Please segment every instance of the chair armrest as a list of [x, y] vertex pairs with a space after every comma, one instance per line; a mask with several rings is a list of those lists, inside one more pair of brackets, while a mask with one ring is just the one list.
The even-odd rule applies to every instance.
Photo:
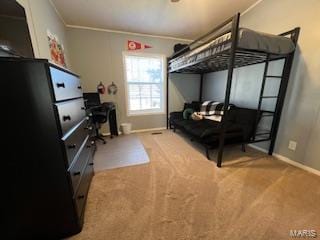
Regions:
[[102, 106], [100, 105], [98, 106], [94, 106], [87, 108], [90, 109], [92, 111], [101, 111]]
[[107, 113], [105, 112], [93, 112], [93, 116], [102, 117], [107, 117]]

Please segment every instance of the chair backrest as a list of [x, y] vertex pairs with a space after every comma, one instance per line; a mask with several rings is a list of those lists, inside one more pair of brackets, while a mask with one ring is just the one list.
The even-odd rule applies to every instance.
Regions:
[[94, 106], [98, 106], [101, 105], [100, 96], [98, 92], [85, 92], [87, 93], [83, 93], [83, 96], [86, 101], [86, 106], [89, 108]]
[[93, 117], [93, 121], [96, 123], [101, 123], [99, 124], [105, 123], [107, 122], [109, 118], [109, 114], [111, 109], [109, 104], [108, 103], [104, 103], [99, 106], [100, 107], [95, 108], [92, 112]]

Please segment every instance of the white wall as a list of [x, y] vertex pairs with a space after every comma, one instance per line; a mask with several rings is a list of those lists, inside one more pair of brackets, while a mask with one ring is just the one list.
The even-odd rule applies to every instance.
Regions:
[[[132, 40], [144, 43], [152, 46], [152, 48], [142, 50], [147, 53], [163, 54], [169, 56], [172, 54], [174, 45], [180, 41], [170, 39], [140, 36], [135, 35], [85, 29], [68, 28], [67, 33], [69, 45], [69, 50], [73, 68], [76, 73], [80, 74], [82, 80], [84, 92], [92, 92], [97, 91], [97, 85], [101, 82], [107, 86], [113, 81], [118, 85], [118, 93], [111, 96], [107, 94], [101, 95], [101, 101], [112, 101], [116, 103], [118, 115], [118, 122], [131, 122], [133, 130], [166, 127], [166, 114], [131, 116], [127, 116], [124, 83], [123, 57], [122, 52], [126, 50], [127, 40]], [[199, 76], [185, 75], [180, 76], [174, 75], [169, 83], [170, 91], [170, 111], [177, 110], [181, 110], [184, 101], [198, 100], [199, 91], [193, 88], [199, 89]], [[108, 133], [108, 128], [104, 125], [103, 131]]]
[[[320, 170], [320, 163], [318, 159], [320, 152], [318, 145], [320, 138], [320, 61], [320, 49], [319, 45], [320, 39], [320, 16], [319, 12], [320, 6], [320, 0], [264, 0], [241, 17], [241, 25], [255, 30], [277, 34], [299, 26], [301, 27], [301, 33], [293, 67], [275, 149], [276, 152], [293, 160]], [[118, 83], [121, 92], [114, 98], [103, 97], [104, 101], [112, 100], [117, 102], [119, 107], [120, 121], [129, 121], [133, 123], [135, 129], [158, 127], [165, 126], [165, 115], [159, 115], [128, 118], [125, 114], [123, 87], [122, 52], [125, 48], [126, 40], [131, 39], [149, 43], [155, 47], [148, 51], [170, 55], [173, 46], [177, 41], [98, 32], [86, 30], [66, 29], [62, 21], [48, 0], [17, 0], [24, 6], [26, 10], [33, 45], [36, 57], [45, 58], [50, 58], [49, 49], [46, 34], [47, 28], [57, 35], [65, 47], [67, 64], [71, 68], [71, 61], [75, 66], [74, 70], [82, 75], [85, 91], [94, 91], [98, 82], [102, 81], [106, 83], [113, 81]], [[183, 101], [197, 100], [196, 92], [189, 91], [190, 95], [184, 95], [186, 88], [191, 89], [198, 88], [197, 83], [188, 76], [180, 78], [181, 82], [173, 76], [170, 85], [172, 90], [170, 96], [174, 102], [170, 104], [172, 110], [181, 109]], [[247, 81], [250, 89], [252, 80], [261, 81], [261, 65], [252, 70], [246, 69], [235, 73], [236, 82]], [[296, 151], [292, 151], [287, 148], [289, 140], [295, 140], [298, 144]], [[213, 83], [206, 80], [204, 99], [209, 97], [209, 90]], [[242, 99], [235, 94], [232, 99]], [[210, 76], [216, 79], [221, 77], [221, 72], [219, 77], [215, 75]], [[240, 92], [247, 90], [243, 88]]]
[[173, 73], [175, 74], [170, 74], [169, 89], [169, 112], [177, 111], [181, 111], [183, 108], [185, 102], [199, 101], [200, 89], [200, 75], [196, 74], [181, 74]]
[[[241, 24], [253, 29], [273, 33], [279, 33], [293, 28], [298, 26], [302, 28], [298, 42], [299, 46], [297, 50], [289, 84], [284, 110], [282, 115], [278, 137], [274, 151], [293, 160], [320, 170], [320, 163], [319, 159], [320, 151], [318, 144], [320, 140], [320, 49], [319, 45], [320, 39], [320, 10], [320, 1], [316, 0], [283, 0], [279, 1], [275, 0], [264, 0], [254, 8], [242, 17]], [[295, 140], [298, 144], [296, 151], [288, 150], [288, 144], [289, 140]]]
[[35, 57], [40, 58], [50, 59], [50, 54], [47, 36], [47, 28], [54, 34], [58, 36], [60, 42], [64, 46], [67, 66], [67, 68], [71, 69], [71, 63], [69, 57], [67, 40], [66, 39], [66, 28], [62, 20], [57, 13], [49, 0], [17, 0], [25, 9], [30, 33], [33, 47], [35, 55]]
[[[49, 0], [17, 0], [25, 9], [34, 50], [36, 58], [45, 58], [50, 59], [50, 55], [47, 37], [47, 29], [58, 36], [60, 42], [64, 45], [66, 56], [67, 67], [81, 76], [84, 91], [96, 91], [97, 85], [100, 81], [107, 85], [113, 81], [118, 85], [119, 90], [116, 96], [110, 96], [106, 94], [100, 97], [102, 101], [112, 101], [116, 103], [118, 114], [118, 122], [131, 122], [133, 125], [133, 129], [142, 129], [166, 127], [166, 114], [129, 117], [126, 114], [123, 68], [122, 61], [122, 53], [126, 48], [127, 40], [134, 40], [150, 44], [153, 48], [144, 50], [147, 52], [163, 54], [170, 56], [173, 50], [173, 45], [181, 41], [169, 39], [139, 36], [127, 34], [112, 33], [90, 30], [67, 28], [62, 19]], [[169, 82], [170, 92], [169, 98], [170, 100], [170, 111], [177, 111], [182, 109], [183, 103], [187, 101], [198, 100], [199, 94], [198, 90], [194, 91], [194, 88], [199, 89], [199, 76], [189, 75], [172, 75], [172, 81]], [[103, 131], [108, 132], [108, 128], [105, 124]]]
[[[234, 69], [231, 89], [230, 98], [230, 102], [240, 107], [252, 108], [255, 109], [258, 107], [259, 99], [265, 64], [260, 64], [252, 65]], [[213, 100], [223, 102], [225, 97], [225, 93], [227, 80], [227, 70], [215, 72], [204, 75], [203, 100]], [[269, 96], [276, 96], [280, 85], [279, 79], [275, 78], [270, 78], [266, 81], [264, 95]], [[282, 73], [284, 60], [277, 60], [269, 63], [268, 71], [268, 75], [280, 76]], [[274, 110], [275, 106], [275, 101], [272, 99], [266, 99], [262, 104], [263, 110]]]

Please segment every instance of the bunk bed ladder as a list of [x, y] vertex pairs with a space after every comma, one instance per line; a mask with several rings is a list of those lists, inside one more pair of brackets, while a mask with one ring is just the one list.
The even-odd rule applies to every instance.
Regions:
[[[252, 141], [255, 142], [269, 141], [272, 139], [272, 135], [274, 127], [274, 119], [278, 108], [276, 103], [275, 109], [272, 111], [263, 110], [261, 109], [263, 100], [268, 99], [276, 99], [278, 104], [278, 100], [281, 95], [281, 85], [283, 84], [283, 80], [284, 72], [279, 76], [275, 75], [268, 75], [269, 64], [271, 60], [270, 59], [270, 54], [266, 54], [266, 60], [265, 64], [263, 78], [260, 93], [258, 106], [257, 110], [257, 114], [255, 126], [254, 133]], [[280, 82], [279, 89], [277, 95], [273, 95], [269, 96], [264, 94], [265, 86], [268, 79], [271, 79], [269, 78], [278, 79]], [[270, 129], [260, 129], [258, 128], [260, 120], [265, 117], [272, 117], [273, 119], [272, 124]]]
[[[258, 126], [261, 118], [264, 117], [273, 117], [275, 112], [273, 111], [265, 111], [261, 110], [263, 100], [266, 99], [274, 98], [278, 98], [278, 96], [266, 96], [265, 97], [264, 92], [266, 81], [269, 78], [277, 78], [282, 79], [282, 76], [268, 76], [268, 72], [270, 59], [270, 54], [266, 54], [266, 60], [264, 70], [262, 82], [260, 90], [259, 100], [258, 104], [256, 121], [255, 124], [254, 133], [252, 141], [254, 142], [259, 141], [266, 141], [270, 140], [271, 134], [271, 129], [269, 130], [265, 130], [259, 131]], [[262, 139], [257, 140], [257, 137], [259, 137], [262, 136]], [[265, 116], [264, 113], [269, 113]]]
[[[254, 134], [252, 138], [252, 142], [270, 141], [270, 144], [268, 154], [272, 155], [275, 143], [277, 133], [279, 125], [281, 113], [283, 106], [285, 96], [290, 74], [291, 67], [293, 62], [294, 52], [293, 52], [283, 58], [285, 59], [282, 73], [280, 76], [272, 75], [268, 75], [269, 62], [272, 61], [269, 54], [267, 54], [266, 59], [263, 77], [261, 89], [259, 99], [257, 115], [255, 127]], [[264, 95], [264, 91], [266, 82], [269, 78], [279, 79], [280, 83], [278, 92], [276, 96], [268, 96]], [[261, 109], [263, 100], [266, 99], [272, 99], [277, 99], [274, 111], [267, 111]], [[272, 117], [271, 129], [259, 131], [258, 127], [260, 120], [264, 117]], [[294, 43], [296, 45], [298, 39], [300, 28], [295, 28], [294, 30], [289, 32]], [[283, 33], [282, 35], [287, 35], [287, 33]]]

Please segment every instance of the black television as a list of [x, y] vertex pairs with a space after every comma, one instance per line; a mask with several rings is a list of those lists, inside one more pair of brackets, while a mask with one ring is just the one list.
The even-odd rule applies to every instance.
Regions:
[[14, 0], [0, 0], [0, 56], [9, 57], [21, 57], [34, 58], [34, 54], [31, 41], [30, 35], [25, 12], [24, 8], [18, 3]]

